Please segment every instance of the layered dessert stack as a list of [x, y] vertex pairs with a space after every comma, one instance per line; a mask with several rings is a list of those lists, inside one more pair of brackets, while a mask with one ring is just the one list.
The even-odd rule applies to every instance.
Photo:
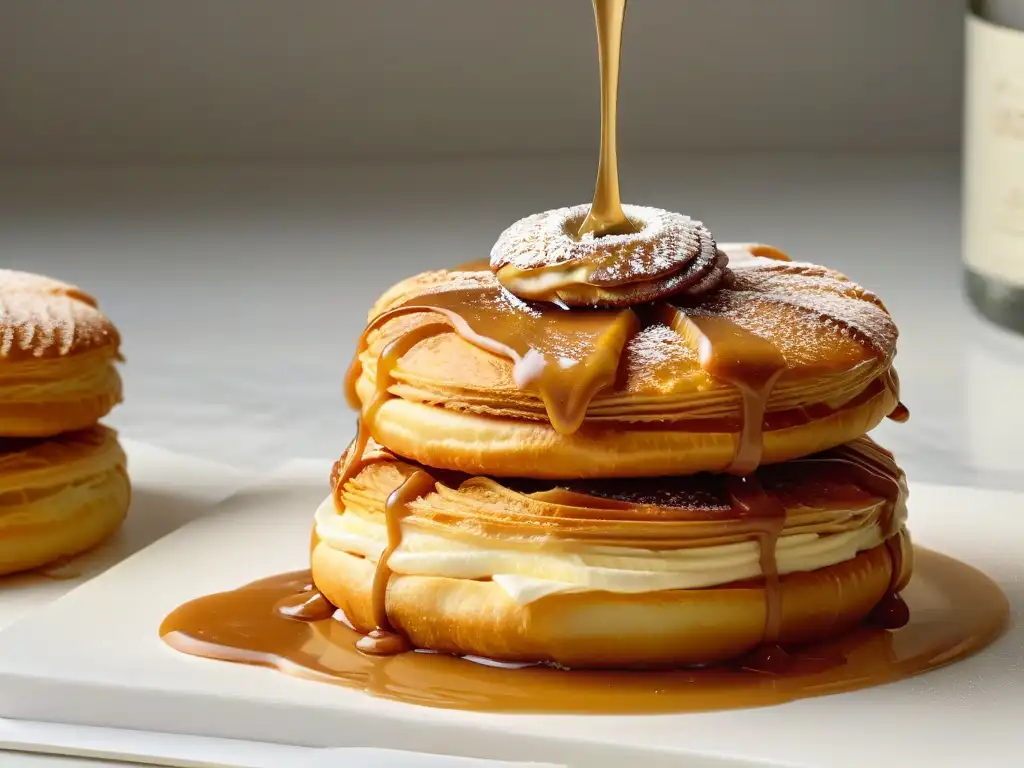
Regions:
[[71, 285], [29, 273], [0, 270], [0, 575], [43, 566], [84, 551], [103, 541], [121, 526], [131, 497], [125, 457], [114, 432], [98, 423], [121, 399], [121, 382], [115, 364], [120, 360], [118, 332], [91, 296]]
[[416, 275], [390, 288], [373, 306], [349, 376], [349, 398], [360, 415], [358, 435], [334, 469], [332, 494], [316, 513], [311, 562], [315, 587], [363, 637], [357, 647], [379, 655], [417, 648], [464, 656], [581, 668], [703, 665], [737, 659], [748, 665], [779, 664], [803, 647], [848, 632], [866, 619], [896, 627], [908, 618], [898, 594], [909, 579], [913, 558], [906, 534], [905, 478], [890, 454], [864, 435], [884, 419], [905, 417], [893, 368], [897, 330], [881, 300], [834, 270], [795, 261], [767, 246], [719, 245], [702, 223], [668, 211], [625, 205], [633, 233], [577, 237], [588, 205], [529, 216], [502, 233], [487, 263]]

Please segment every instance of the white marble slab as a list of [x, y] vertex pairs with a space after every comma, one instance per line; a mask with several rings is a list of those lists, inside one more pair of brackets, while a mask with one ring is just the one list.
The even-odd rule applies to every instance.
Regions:
[[513, 762], [410, 752], [396, 749], [351, 747], [329, 748], [311, 748], [258, 742], [47, 723], [27, 723], [0, 720], [0, 744], [18, 748], [18, 752], [0, 752], [0, 766], [28, 767], [58, 765], [68, 768], [68, 764], [91, 768], [101, 765], [143, 764], [192, 768], [288, 768], [335, 768], [342, 765], [346, 768], [566, 768], [555, 764], [531, 762]]

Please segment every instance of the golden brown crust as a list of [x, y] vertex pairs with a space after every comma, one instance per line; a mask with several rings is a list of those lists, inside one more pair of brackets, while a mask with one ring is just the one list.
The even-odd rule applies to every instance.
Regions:
[[[517, 383], [515, 361], [460, 331], [430, 331], [388, 364], [388, 380], [379, 382], [378, 358], [414, 328], [444, 326], [444, 318], [430, 310], [389, 317], [369, 331], [351, 381], [355, 395], [365, 408], [383, 385], [389, 397], [370, 424], [372, 436], [391, 449], [427, 465], [498, 476], [581, 477], [657, 475], [726, 470], [734, 460], [744, 424], [744, 393], [735, 381], [706, 371], [706, 338], [668, 319], [663, 307], [634, 307], [636, 321], [618, 358], [615, 381], [598, 390], [579, 412], [583, 423], [577, 432], [563, 412], [553, 419], [551, 403], [538, 388]], [[778, 462], [838, 445], [868, 432], [896, 407], [899, 395], [891, 369], [898, 332], [880, 299], [829, 268], [749, 254], [767, 250], [750, 246], [747, 262], [731, 270], [719, 290], [669, 309], [672, 317], [714, 318], [770, 344], [782, 359], [782, 368], [764, 403], [765, 463]], [[371, 318], [402, 305], [416, 307], [417, 297], [493, 291], [494, 276], [488, 272], [429, 272], [406, 280], [386, 291], [371, 312]], [[529, 327], [554, 340], [568, 327], [561, 311], [536, 314], [530, 308], [505, 307], [495, 298], [496, 309], [515, 319], [538, 317]], [[571, 355], [561, 359], [557, 340], [544, 354], [570, 368], [584, 369]]]
[[[765, 622], [765, 591], [762, 585], [749, 583], [699, 590], [677, 590], [637, 595], [620, 595], [598, 592], [550, 596], [526, 605], [517, 604], [494, 582], [415, 576], [393, 576], [387, 595], [388, 617], [396, 629], [406, 634], [416, 647], [508, 661], [543, 661], [570, 667], [615, 667], [676, 666], [709, 663], [739, 656], [762, 643]], [[790, 574], [781, 578], [781, 643], [800, 643], [820, 641], [849, 631], [875, 607], [890, 585], [892, 562], [886, 547], [879, 546], [841, 564], [811, 572]], [[318, 543], [310, 558], [316, 587], [362, 632], [373, 629], [371, 597], [374, 563]]]
[[120, 341], [116, 328], [98, 308], [95, 299], [74, 286], [42, 276], [0, 269], [0, 364], [23, 360], [59, 358], [100, 350], [108, 350], [112, 358], [117, 355]]
[[[503, 477], [582, 478], [650, 476], [724, 471], [732, 462], [740, 431], [691, 431], [684, 425], [586, 425], [573, 435], [558, 434], [548, 423], [477, 415], [394, 398], [385, 402], [373, 423], [372, 437], [396, 453], [428, 466]], [[848, 442], [870, 431], [897, 406], [897, 396], [890, 388], [880, 387], [861, 401], [809, 422], [764, 432], [763, 464], [772, 464], [815, 453]], [[364, 401], [369, 392], [361, 381], [360, 388]]]
[[130, 502], [130, 486], [126, 469], [126, 458], [113, 431], [101, 426], [47, 440], [5, 440], [0, 445], [0, 574], [26, 570], [88, 550], [114, 533], [121, 525]]
[[[812, 264], [779, 261], [768, 257], [751, 257], [750, 263], [732, 270], [720, 289], [687, 307], [686, 312], [726, 317], [744, 329], [771, 342], [782, 352], [786, 365], [776, 389], [783, 393], [791, 386], [813, 382], [829, 374], [845, 374], [867, 363], [886, 367], [895, 352], [898, 331], [883, 303], [872, 293], [834, 270]], [[644, 321], [645, 330], [626, 344], [618, 383], [594, 397], [593, 406], [640, 397], [670, 403], [679, 396], [733, 389], [729, 384], [710, 378], [700, 367], [697, 351], [659, 322]], [[395, 371], [396, 380], [430, 381], [449, 394], [480, 390], [502, 404], [515, 391], [512, 362], [479, 349], [452, 332], [422, 342], [403, 356]], [[402, 304], [415, 304], [415, 297], [452, 286], [493, 284], [495, 278], [489, 273], [433, 271], [412, 276], [392, 286], [379, 298], [369, 313], [370, 320]], [[372, 363], [384, 346], [410, 327], [436, 322], [438, 316], [427, 313], [394, 319], [370, 334], [363, 364]], [[475, 349], [487, 357], [488, 365], [470, 359]], [[417, 356], [415, 351], [425, 346], [435, 351]], [[769, 400], [769, 411], [779, 407]], [[537, 402], [537, 394], [526, 394]]]
[[[327, 520], [358, 521], [351, 529], [382, 543], [386, 538], [386, 504], [391, 495], [416, 473], [424, 470], [436, 480], [432, 490], [407, 503], [402, 523], [403, 545], [418, 532], [447, 540], [453, 550], [469, 545], [482, 551], [505, 548], [523, 553], [525, 569], [506, 571], [537, 576], [535, 554], [584, 554], [589, 565], [608, 565], [603, 547], [630, 548], [645, 552], [701, 548], [753, 541], [747, 512], [736, 505], [733, 495], [735, 484], [729, 478], [706, 473], [676, 477], [557, 481], [530, 479], [499, 479], [439, 471], [410, 463], [374, 445], [365, 450], [359, 470], [342, 488], [334, 477], [334, 516]], [[785, 463], [761, 467], [752, 475], [769, 501], [785, 512], [778, 535], [823, 536], [851, 533], [879, 526], [878, 537], [901, 526], [906, 516], [906, 478], [889, 453], [866, 437], [835, 449]], [[352, 540], [342, 540], [337, 548], [376, 559], [372, 545], [354, 549]], [[332, 543], [329, 522], [325, 529], [325, 541]], [[734, 551], [730, 559], [733, 568], [739, 564]], [[866, 549], [880, 540], [871, 538]]]
[[119, 359], [120, 338], [116, 328], [98, 308], [94, 299], [74, 286], [41, 276], [0, 269], [0, 435], [14, 437], [45, 437], [89, 427], [109, 412], [121, 400], [121, 380], [114, 366]]

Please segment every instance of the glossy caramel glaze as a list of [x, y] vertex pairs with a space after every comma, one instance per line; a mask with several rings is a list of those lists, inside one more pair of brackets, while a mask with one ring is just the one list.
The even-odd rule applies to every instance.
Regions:
[[742, 401], [741, 429], [738, 447], [729, 472], [738, 475], [748, 475], [759, 466], [761, 457], [762, 433], [766, 407], [772, 389], [785, 367], [785, 359], [779, 350], [770, 342], [750, 332], [728, 319], [714, 316], [688, 315], [682, 309], [662, 302], [656, 308], [660, 319], [696, 349], [701, 366], [707, 373], [732, 385], [741, 393]]
[[356, 643], [360, 651], [381, 655], [390, 655], [408, 650], [409, 644], [401, 634], [394, 631], [387, 614], [386, 603], [388, 586], [392, 573], [388, 563], [390, 556], [401, 542], [402, 536], [401, 522], [410, 512], [408, 508], [409, 503], [434, 489], [437, 480], [424, 470], [417, 470], [403, 484], [390, 494], [385, 506], [388, 545], [377, 564], [373, 585], [373, 599], [376, 628]]
[[[757, 267], [730, 274], [723, 289], [693, 302], [658, 302], [622, 309], [572, 310], [521, 301], [504, 290], [490, 272], [447, 272], [423, 279], [392, 301], [384, 300], [363, 334], [346, 382], [349, 403], [360, 411], [364, 441], [374, 432], [374, 416], [398, 385], [422, 391], [436, 407], [444, 408], [447, 398], [463, 403], [474, 387], [482, 388], [472, 412], [534, 419], [529, 398], [536, 398], [554, 431], [568, 437], [581, 429], [596, 398], [603, 398], [605, 412], [590, 414], [601, 429], [619, 422], [627, 429], [668, 428], [675, 422], [683, 433], [738, 431], [731, 473], [747, 474], [760, 464], [764, 429], [783, 430], [829, 417], [839, 407], [855, 407], [885, 391], [898, 396], [898, 381], [891, 371], [896, 329], [878, 301], [852, 283], [842, 282], [820, 268], [761, 260]], [[467, 358], [473, 380], [459, 381], [460, 372], [405, 361], [411, 351], [424, 349], [437, 340], [436, 365], [443, 366], [453, 334], [494, 359], [480, 362]], [[807, 399], [785, 395], [790, 407], [767, 406], [777, 387], [799, 388]], [[510, 363], [512, 387], [525, 394], [517, 398], [503, 383], [481, 383]], [[843, 394], [826, 390], [812, 395], [812, 389], [838, 377], [853, 377]], [[637, 372], [652, 381], [634, 393], [628, 378]], [[730, 406], [723, 385], [738, 393], [741, 407]], [[786, 330], [794, 318], [808, 324], [807, 330]], [[514, 410], [489, 410], [494, 399], [501, 403]], [[712, 389], [693, 376], [702, 375], [716, 383]], [[784, 295], [790, 282], [794, 294]]]
[[1002, 634], [1008, 618], [1008, 602], [999, 587], [981, 573], [960, 562], [927, 550], [917, 549], [915, 575], [904, 595], [911, 612], [909, 623], [895, 632], [866, 625], [837, 640], [807, 649], [771, 649], [760, 657], [721, 667], [665, 672], [566, 671], [542, 667], [502, 668], [439, 654], [412, 652], [386, 657], [369, 656], [354, 648], [360, 636], [337, 619], [308, 622], [287, 618], [274, 608], [309, 585], [308, 572], [276, 576], [233, 591], [201, 598], [177, 609], [165, 619], [159, 633], [167, 644], [190, 655], [275, 668], [298, 676], [361, 690], [373, 695], [420, 705], [481, 711], [573, 713], [656, 713], [702, 711], [771, 705], [798, 699], [885, 684], [939, 667], [978, 652]]

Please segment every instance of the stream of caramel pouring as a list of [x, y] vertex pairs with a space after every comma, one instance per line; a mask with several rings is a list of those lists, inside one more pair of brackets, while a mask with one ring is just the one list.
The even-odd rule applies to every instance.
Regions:
[[618, 177], [616, 122], [617, 118], [617, 101], [623, 29], [627, 0], [593, 0], [599, 52], [601, 85], [601, 144], [598, 172], [594, 196], [590, 211], [577, 232], [577, 237], [630, 234], [638, 231], [622, 210]]

